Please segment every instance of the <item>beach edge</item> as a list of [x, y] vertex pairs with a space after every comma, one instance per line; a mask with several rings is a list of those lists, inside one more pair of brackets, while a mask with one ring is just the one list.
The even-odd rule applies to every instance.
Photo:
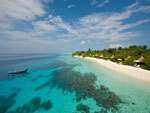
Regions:
[[[104, 67], [113, 71], [118, 72], [131, 77], [137, 79], [142, 80], [146, 82], [150, 82], [150, 71], [139, 68], [134, 67], [120, 64], [118, 64], [109, 60], [100, 59], [96, 58], [88, 57], [83, 57], [85, 58], [84, 59], [94, 62], [99, 65]], [[84, 58], [81, 56], [80, 56], [75, 55], [75, 56], [72, 57], [76, 58]]]

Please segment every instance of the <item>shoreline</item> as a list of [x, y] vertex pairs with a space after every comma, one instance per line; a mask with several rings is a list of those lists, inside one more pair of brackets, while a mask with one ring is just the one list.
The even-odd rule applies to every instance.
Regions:
[[[94, 62], [98, 64], [99, 65], [103, 66], [104, 67], [112, 70], [126, 75], [134, 78], [148, 82], [150, 82], [150, 71], [139, 68], [134, 67], [125, 65], [118, 64], [109, 60], [99, 59], [90, 57], [86, 57], [83, 59], [86, 59]], [[79, 58], [83, 58], [82, 56], [74, 56], [72, 57]]]

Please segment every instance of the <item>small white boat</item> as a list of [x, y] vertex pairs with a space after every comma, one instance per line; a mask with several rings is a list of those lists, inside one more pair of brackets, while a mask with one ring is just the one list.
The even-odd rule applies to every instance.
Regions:
[[27, 72], [28, 69], [26, 67], [25, 69], [21, 69], [9, 71], [9, 74], [15, 74]]

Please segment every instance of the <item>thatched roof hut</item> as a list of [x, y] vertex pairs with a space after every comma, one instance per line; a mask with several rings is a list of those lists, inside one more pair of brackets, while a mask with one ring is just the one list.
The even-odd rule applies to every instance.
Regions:
[[102, 56], [101, 54], [100, 58], [104, 58], [103, 54]]
[[141, 67], [139, 66], [143, 64], [144, 57], [143, 56], [141, 57], [137, 60], [132, 61], [135, 62], [138, 67]]
[[135, 63], [142, 63], [144, 59], [144, 57], [142, 55], [138, 60], [134, 60]]
[[97, 53], [94, 57], [98, 58], [99, 56]]

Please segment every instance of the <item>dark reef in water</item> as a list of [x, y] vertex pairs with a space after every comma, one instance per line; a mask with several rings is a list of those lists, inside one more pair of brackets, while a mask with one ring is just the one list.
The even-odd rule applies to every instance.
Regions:
[[43, 109], [47, 111], [47, 110], [51, 109], [52, 105], [51, 101], [50, 100], [44, 101], [42, 104], [41, 101], [40, 97], [36, 97], [32, 99], [32, 100], [20, 107], [16, 108], [17, 109], [8, 113], [32, 113], [38, 110]]
[[11, 94], [11, 95], [7, 97], [3, 96], [0, 97], [0, 113], [6, 113], [10, 107], [11, 107], [15, 104], [16, 100], [15, 102], [15, 98], [17, 94], [18, 93], [15, 93]]
[[20, 88], [12, 87], [11, 89], [12, 91], [16, 91], [17, 94], [19, 92], [23, 89]]
[[37, 75], [36, 77], [32, 77], [31, 80], [33, 82], [37, 80], [43, 76], [44, 75], [39, 74], [41, 75]]
[[[102, 111], [96, 112], [93, 113], [107, 113], [107, 111], [103, 109], [100, 110]], [[112, 113], [115, 113], [115, 111], [112, 111]]]
[[90, 109], [87, 105], [81, 104], [79, 104], [76, 108], [77, 110], [82, 112], [89, 113], [90, 113]]
[[[115, 93], [111, 92], [108, 88], [103, 85], [100, 85], [99, 88], [96, 88], [94, 84], [97, 79], [96, 75], [95, 75], [92, 73], [82, 74], [79, 72], [73, 71], [72, 66], [73, 68], [72, 64], [71, 66], [66, 65], [66, 67], [62, 69], [53, 71], [52, 75], [51, 73], [51, 78], [48, 78], [47, 82], [46, 82], [39, 86], [35, 88], [36, 91], [41, 89], [45, 87], [54, 88], [56, 87], [62, 89], [63, 92], [67, 91], [71, 93], [74, 92], [75, 92], [76, 95], [75, 98], [76, 101], [79, 102], [83, 99], [91, 98], [95, 100], [97, 105], [104, 108], [105, 109], [102, 109], [98, 112], [106, 112], [107, 110], [109, 111], [116, 112], [118, 109], [118, 105], [122, 103], [121, 97], [120, 99]], [[90, 112], [90, 109], [85, 105], [78, 105], [77, 108], [88, 109]]]
[[39, 90], [45, 87], [46, 86], [48, 86], [52, 83], [49, 81], [35, 88], [35, 91]]
[[98, 88], [95, 87], [94, 84], [97, 79], [95, 75], [91, 73], [87, 74], [81, 75], [81, 73], [73, 71], [71, 68], [65, 68], [63, 69], [54, 71], [53, 74], [54, 75], [51, 80], [51, 86], [52, 88], [55, 87], [62, 89], [64, 91], [75, 92], [76, 94], [76, 101], [80, 102], [81, 100], [82, 99], [93, 98], [96, 102], [98, 106], [102, 106], [107, 110], [115, 111], [118, 110], [118, 105], [123, 102], [122, 101], [121, 98], [120, 98], [112, 92], [106, 87], [102, 85]]

